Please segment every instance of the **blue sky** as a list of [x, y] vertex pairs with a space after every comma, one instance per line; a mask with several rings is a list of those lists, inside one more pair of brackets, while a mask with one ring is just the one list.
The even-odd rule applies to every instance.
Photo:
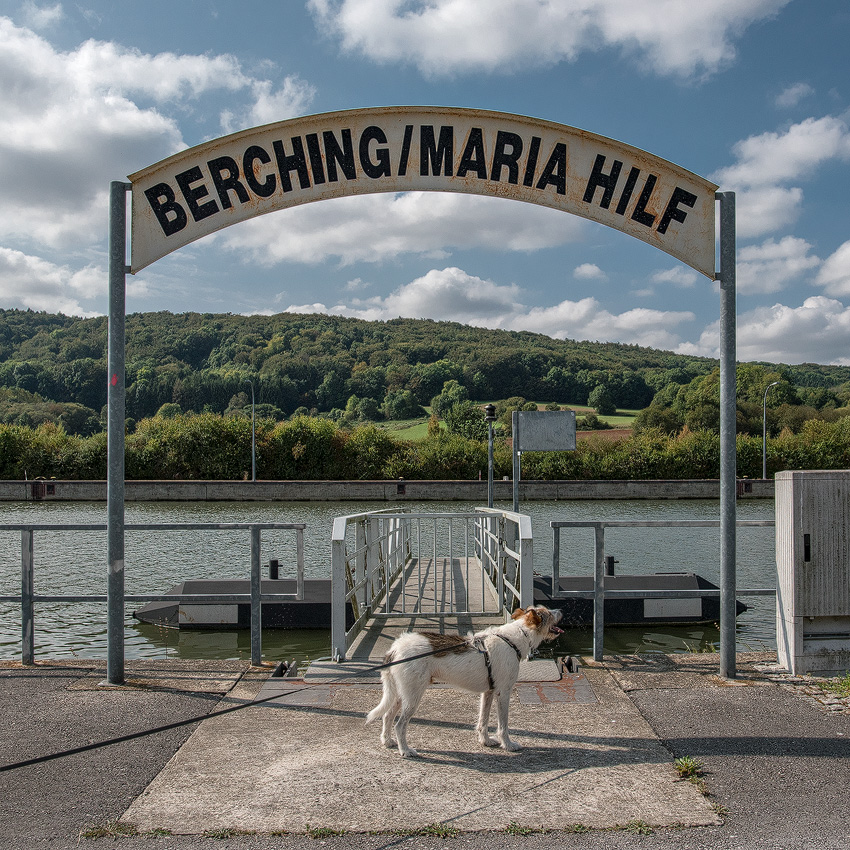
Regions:
[[[176, 0], [46, 3], [0, 1], [0, 306], [90, 315], [106, 313], [106, 199], [108, 184], [179, 150], [237, 130], [301, 115], [367, 106], [440, 105], [499, 110], [558, 122], [617, 139], [669, 160], [738, 193], [738, 359], [850, 364], [850, 62], [850, 5], [844, 0], [286, 0], [279, 2]], [[719, 300], [715, 284], [678, 261], [620, 232], [551, 209], [500, 199], [455, 194], [413, 193], [337, 199], [281, 211], [232, 227], [187, 246], [128, 279], [127, 311], [266, 313], [319, 311], [365, 318], [430, 317], [578, 339], [621, 341], [711, 357], [717, 353]], [[481, 293], [491, 305], [482, 316]]]

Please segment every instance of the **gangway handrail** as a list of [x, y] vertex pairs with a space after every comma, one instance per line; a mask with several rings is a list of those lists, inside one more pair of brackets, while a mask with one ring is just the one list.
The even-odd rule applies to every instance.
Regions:
[[[619, 590], [605, 588], [605, 560], [604, 533], [606, 528], [720, 528], [722, 523], [718, 520], [559, 520], [549, 522], [553, 532], [552, 585], [551, 592], [552, 598], [593, 598], [593, 657], [595, 661], [602, 661], [604, 656], [604, 598], [630, 599], [643, 598], [669, 598], [720, 597], [721, 589], [643, 590]], [[560, 528], [594, 528], [594, 585], [592, 590], [561, 590], [559, 569], [560, 555]], [[736, 595], [749, 596], [775, 596], [776, 588], [735, 589]], [[736, 527], [775, 527], [775, 520], [736, 520]]]
[[[179, 530], [250, 531], [250, 589], [249, 593], [207, 594], [123, 594], [123, 602], [173, 601], [185, 604], [228, 604], [249, 602], [251, 607], [251, 664], [256, 665], [262, 664], [262, 644], [261, 607], [263, 603], [287, 600], [301, 601], [304, 597], [304, 539], [305, 523], [244, 522], [218, 523], [189, 522], [185, 523], [128, 523], [124, 526], [127, 531], [174, 531]], [[1, 595], [0, 602], [21, 603], [22, 641], [21, 658], [24, 665], [35, 664], [35, 628], [34, 605], [38, 603], [65, 603], [108, 602], [106, 594], [35, 594], [34, 589], [34, 532], [107, 531], [106, 523], [13, 523], [0, 525], [0, 531], [20, 531], [21, 536], [22, 591], [20, 595]], [[263, 593], [260, 572], [260, 533], [265, 530], [294, 530], [296, 534], [296, 593]]]
[[[533, 546], [530, 517], [500, 509], [477, 508], [471, 511], [414, 513], [389, 509], [335, 517], [332, 536], [331, 649], [335, 660], [344, 660], [354, 640], [369, 620], [388, 620], [418, 616], [441, 617], [463, 615], [509, 615], [514, 601], [524, 606], [533, 604]], [[445, 583], [441, 585], [443, 597], [453, 601], [439, 611], [435, 592], [433, 609], [422, 609], [422, 522], [433, 523], [433, 555], [436, 560], [439, 548], [448, 546], [449, 555]], [[455, 555], [461, 562], [458, 582], [462, 581], [465, 561], [467, 590], [470, 576], [470, 548], [474, 550], [475, 570], [481, 570], [482, 592], [480, 609], [472, 610], [470, 595], [466, 595], [466, 611], [454, 606]], [[401, 610], [390, 608], [390, 589], [413, 557], [414, 532], [417, 555], [414, 568], [419, 587], [412, 608], [408, 607], [406, 590], [399, 594]], [[496, 589], [495, 609], [485, 606], [483, 585], [485, 573]], [[458, 553], [455, 547], [455, 525], [462, 521], [464, 530]], [[438, 540], [436, 524], [445, 521], [445, 540]], [[350, 603], [354, 621], [350, 627], [346, 626], [346, 607]], [[353, 526], [355, 531], [353, 544], [349, 545]], [[515, 569], [508, 575], [509, 565]]]

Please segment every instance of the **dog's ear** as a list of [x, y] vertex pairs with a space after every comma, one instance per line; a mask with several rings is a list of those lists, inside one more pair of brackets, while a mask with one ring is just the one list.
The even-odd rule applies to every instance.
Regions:
[[542, 618], [538, 612], [533, 609], [529, 609], [525, 614], [525, 618], [528, 625], [532, 628], [538, 628], [542, 622]]
[[524, 609], [520, 607], [513, 612], [512, 617], [515, 620], [525, 616], [526, 613]]

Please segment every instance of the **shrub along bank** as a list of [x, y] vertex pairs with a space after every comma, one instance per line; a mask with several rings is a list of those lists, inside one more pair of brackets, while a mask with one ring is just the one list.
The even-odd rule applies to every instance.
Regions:
[[[281, 423], [260, 419], [256, 425], [257, 478], [267, 480], [476, 479], [487, 472], [487, 443], [434, 429], [425, 440], [410, 442], [394, 439], [389, 432], [369, 424], [349, 431], [326, 419], [307, 416]], [[523, 454], [523, 479], [553, 480], [694, 479], [720, 477], [719, 437], [710, 431], [684, 429], [673, 436], [651, 428], [626, 440], [612, 441], [592, 436], [579, 441], [576, 452], [531, 452]], [[238, 480], [251, 475], [251, 422], [243, 416], [223, 417], [212, 413], [143, 419], [126, 439], [125, 475], [129, 479]], [[70, 435], [52, 423], [33, 428], [0, 424], [0, 478], [10, 480], [39, 477], [78, 480], [105, 479], [107, 466], [105, 432], [88, 437]], [[768, 440], [768, 477], [781, 470], [850, 468], [850, 417], [831, 422], [815, 420], [806, 423], [798, 434], [787, 430]], [[761, 478], [762, 438], [740, 434], [737, 439], [738, 477]], [[504, 439], [495, 443], [495, 476], [511, 475], [511, 449]]]

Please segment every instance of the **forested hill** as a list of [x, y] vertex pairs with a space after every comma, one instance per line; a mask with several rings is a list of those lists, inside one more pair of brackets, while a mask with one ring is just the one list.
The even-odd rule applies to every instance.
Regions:
[[[282, 418], [301, 408], [321, 413], [342, 410], [353, 398], [372, 400], [379, 409], [395, 402], [428, 404], [448, 380], [457, 380], [475, 400], [495, 400], [518, 396], [544, 402], [583, 403], [598, 385], [606, 387], [618, 408], [640, 409], [649, 405], [657, 391], [671, 383], [684, 384], [715, 369], [716, 361], [629, 345], [558, 340], [540, 334], [482, 329], [451, 322], [405, 319], [377, 322], [323, 315], [280, 314], [271, 316], [158, 312], [128, 315], [126, 323], [127, 351], [127, 417], [138, 419], [153, 415], [164, 403], [177, 403], [183, 411], [225, 412], [243, 404], [250, 380], [265, 414]], [[84, 319], [32, 311], [0, 310], [0, 421], [33, 424], [59, 412], [67, 429], [83, 434], [97, 429], [105, 399], [107, 317]], [[798, 386], [832, 388], [850, 382], [850, 367], [808, 365], [777, 368], [784, 378]]]

